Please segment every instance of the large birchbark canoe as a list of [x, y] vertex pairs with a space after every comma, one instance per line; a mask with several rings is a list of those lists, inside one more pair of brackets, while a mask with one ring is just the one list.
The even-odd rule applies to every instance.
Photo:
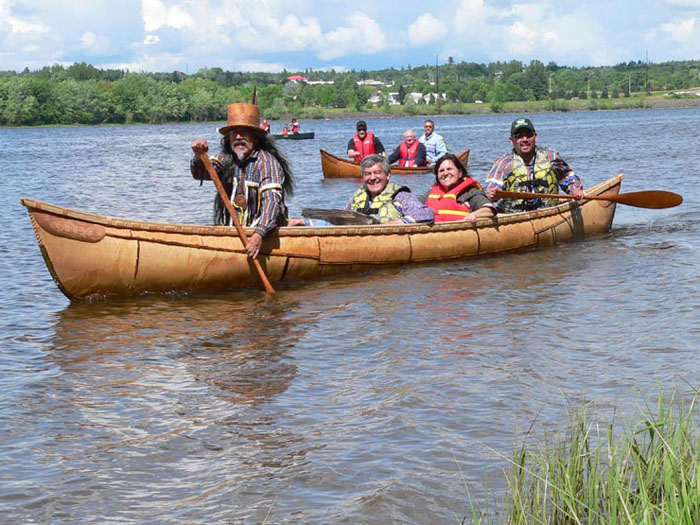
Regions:
[[291, 133], [286, 135], [280, 134], [273, 134], [270, 136], [276, 140], [298, 140], [315, 139], [315, 132], [305, 132], [303, 133]]
[[[360, 165], [350, 160], [339, 157], [322, 149], [320, 150], [322, 171], [325, 178], [361, 178]], [[425, 166], [403, 167], [392, 164], [391, 169], [391, 174], [412, 174], [433, 172], [433, 166]], [[457, 155], [465, 167], [467, 167], [470, 149], [467, 149]]]
[[[59, 288], [70, 300], [81, 300], [96, 296], [121, 296], [155, 292], [202, 290], [228, 290], [260, 286], [259, 277], [233, 227], [168, 224], [119, 219], [95, 215], [23, 198], [22, 203], [27, 209], [48, 269]], [[271, 282], [316, 278], [388, 266], [467, 258], [546, 247], [610, 231], [616, 204], [600, 200], [566, 201], [557, 206], [528, 212], [500, 215], [494, 219], [480, 219], [476, 225], [465, 222], [451, 222], [434, 225], [298, 227], [282, 227], [264, 241], [259, 260]], [[618, 175], [587, 190], [590, 195], [617, 195], [624, 175]]]

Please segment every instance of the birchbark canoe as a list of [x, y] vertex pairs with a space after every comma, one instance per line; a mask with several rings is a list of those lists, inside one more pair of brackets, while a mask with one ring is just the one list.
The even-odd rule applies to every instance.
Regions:
[[[24, 198], [21, 203], [27, 208], [46, 265], [59, 288], [69, 299], [77, 301], [99, 296], [124, 296], [166, 291], [229, 290], [261, 286], [261, 282], [234, 228], [225, 226], [187, 225], [136, 221], [94, 215]], [[389, 226], [379, 225], [315, 227], [284, 227], [271, 234], [263, 243], [259, 260], [271, 282], [312, 279], [388, 266], [451, 260], [541, 248], [605, 233], [611, 229], [616, 203], [600, 200], [566, 201], [557, 206], [528, 212], [501, 215], [471, 224], [464, 221], [425, 225], [421, 224]], [[622, 173], [587, 190], [590, 195], [618, 195], [623, 178]]]
[[297, 133], [285, 135], [279, 134], [272, 134], [271, 137], [276, 140], [284, 139], [287, 140], [296, 140], [315, 139], [315, 132], [305, 132], [303, 133]]
[[[320, 150], [322, 171], [325, 178], [361, 178], [360, 165], [350, 160], [339, 157], [322, 149]], [[391, 174], [407, 174], [426, 173], [433, 172], [433, 166], [425, 166], [403, 167], [396, 165], [391, 165]], [[466, 149], [457, 156], [466, 168], [467, 166], [470, 149]]]

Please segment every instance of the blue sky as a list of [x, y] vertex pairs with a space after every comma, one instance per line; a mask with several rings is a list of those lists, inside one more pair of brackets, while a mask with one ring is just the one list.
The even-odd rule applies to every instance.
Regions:
[[367, 70], [425, 64], [445, 63], [449, 58], [484, 63], [500, 60], [538, 60], [573, 66], [599, 66], [649, 58], [650, 62], [700, 59], [700, 0], [544, 0], [522, 1], [488, 0], [403, 1], [393, 0], [143, 0], [0, 0], [0, 70], [38, 69], [47, 65], [86, 62], [99, 67], [155, 72], [183, 71], [191, 74], [204, 67], [218, 67], [231, 71], [292, 71], [308, 69]]

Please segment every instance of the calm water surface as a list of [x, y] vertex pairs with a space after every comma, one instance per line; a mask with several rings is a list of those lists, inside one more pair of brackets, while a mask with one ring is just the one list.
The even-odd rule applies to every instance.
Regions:
[[[477, 260], [394, 269], [306, 283], [282, 283], [272, 298], [256, 290], [222, 294], [164, 295], [72, 305], [56, 288], [45, 266], [20, 197], [25, 196], [91, 212], [127, 218], [182, 223], [209, 223], [214, 189], [210, 183], [201, 186], [189, 176], [190, 141], [200, 136], [216, 143], [215, 124], [0, 130], [0, 196], [4, 243], [0, 243], [0, 419], [0, 523], [303, 523], [456, 522], [470, 512], [466, 487], [478, 506], [485, 506], [485, 486], [500, 496], [506, 488], [502, 473], [514, 443], [534, 421], [537, 432], [563, 428], [568, 406], [588, 400], [603, 418], [635, 419], [644, 401], [678, 386], [686, 394], [699, 385], [698, 318], [700, 193], [698, 189], [697, 132], [699, 109], [535, 115], [540, 144], [557, 148], [589, 186], [624, 171], [623, 191], [670, 189], [684, 194], [684, 205], [665, 211], [619, 206], [610, 235], [544, 251]], [[341, 154], [354, 128], [354, 120], [303, 122], [303, 130], [316, 132], [316, 140], [281, 143], [296, 171], [296, 192], [289, 208], [297, 217], [302, 207], [341, 207], [357, 185], [353, 180], [323, 181], [318, 148]], [[481, 181], [495, 158], [505, 150], [512, 115], [435, 118], [438, 129], [454, 152], [471, 146], [470, 170]], [[369, 126], [389, 147], [397, 144], [405, 127], [422, 127], [422, 119], [369, 119]], [[431, 175], [396, 177], [422, 194], [430, 187]]]

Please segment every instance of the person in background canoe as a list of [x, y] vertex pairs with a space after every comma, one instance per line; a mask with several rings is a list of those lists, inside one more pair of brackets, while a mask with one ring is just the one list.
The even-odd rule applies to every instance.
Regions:
[[[399, 185], [390, 181], [390, 166], [385, 156], [373, 154], [364, 158], [360, 163], [361, 175], [363, 184], [355, 192], [346, 205], [344, 209], [375, 217], [381, 224], [388, 225], [423, 223], [432, 223], [434, 219], [433, 210], [421, 202], [413, 195], [408, 187]], [[319, 219], [290, 218], [288, 226], [326, 226], [332, 223]]]
[[348, 143], [348, 157], [352, 158], [354, 162], [359, 164], [362, 159], [367, 156], [373, 154], [380, 154], [386, 156], [385, 148], [379, 139], [371, 132], [367, 132], [367, 125], [365, 121], [361, 120], [356, 123], [356, 133]]
[[[220, 154], [210, 159], [230, 199], [242, 226], [254, 227], [254, 233], [249, 237], [246, 249], [249, 257], [254, 258], [258, 256], [263, 239], [277, 227], [286, 224], [287, 216], [285, 197], [292, 194], [292, 173], [289, 163], [276, 147], [273, 140], [260, 128], [259, 109], [257, 105], [244, 103], [235, 103], [228, 106], [227, 125], [218, 130], [222, 134]], [[231, 224], [231, 219], [218, 193], [214, 205], [214, 224]], [[209, 180], [209, 176], [201, 162], [196, 157], [191, 160], [190, 171], [196, 180]], [[208, 152], [207, 140], [197, 139], [191, 145], [194, 154]]]
[[[486, 193], [491, 201], [495, 201], [495, 195], [497, 190], [543, 193], [559, 193], [559, 188], [579, 200], [584, 196], [581, 180], [557, 152], [536, 145], [537, 136], [534, 126], [528, 118], [519, 118], [512, 122], [509, 141], [513, 149], [497, 159], [491, 168], [486, 180]], [[557, 199], [502, 199], [495, 203], [500, 212], [513, 212], [536, 209], [558, 204]]]
[[300, 133], [299, 132], [299, 123], [298, 123], [296, 118], [292, 118], [290, 126], [291, 129], [290, 130], [292, 134]]
[[407, 129], [403, 135], [404, 140], [391, 154], [388, 158], [389, 163], [392, 164], [398, 161], [398, 165], [402, 167], [426, 166], [426, 149], [424, 145], [416, 140], [415, 132], [411, 129]]
[[268, 119], [264, 118], [261, 127], [263, 131], [267, 134], [271, 133], [270, 132], [270, 125], [267, 120]]
[[424, 123], [424, 134], [417, 140], [425, 146], [426, 150], [427, 165], [434, 165], [435, 162], [448, 152], [447, 147], [443, 137], [433, 131], [435, 127], [433, 120], [427, 119]]
[[469, 177], [465, 168], [457, 156], [451, 153], [447, 153], [440, 158], [435, 165], [434, 170], [436, 182], [430, 190], [427, 197], [426, 204], [434, 211], [436, 223], [441, 222], [466, 220], [473, 223], [479, 218], [496, 216], [497, 211], [495, 206], [488, 198], [477, 181]]

